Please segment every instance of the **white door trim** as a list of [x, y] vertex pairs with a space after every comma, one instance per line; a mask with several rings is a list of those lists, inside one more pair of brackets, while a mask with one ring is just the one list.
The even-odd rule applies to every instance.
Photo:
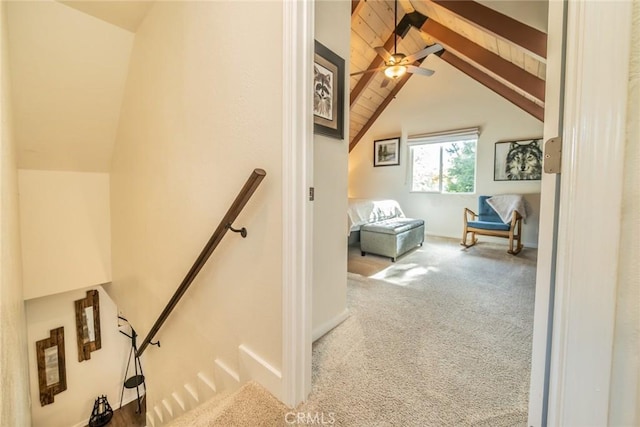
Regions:
[[283, 5], [283, 83], [282, 201], [283, 238], [282, 245], [282, 273], [283, 277], [282, 298], [282, 401], [292, 407], [305, 400], [311, 389], [311, 295], [312, 273], [312, 209], [306, 195], [313, 179], [312, 148], [313, 137], [311, 101], [313, 51], [314, 47], [314, 1], [284, 0]]
[[632, 7], [631, 2], [610, 2], [577, 1], [568, 3], [566, 72], [562, 174], [554, 319], [551, 355], [548, 426], [608, 425], [608, 415], [615, 309], [615, 304], [621, 208], [623, 157], [624, 152]]
[[[541, 199], [535, 298], [528, 419], [528, 426], [541, 427], [546, 425], [548, 381], [550, 356], [552, 316], [556, 269], [555, 262], [557, 256], [556, 243], [557, 236], [560, 177], [555, 174], [543, 173], [541, 181]], [[550, 1], [548, 7], [548, 36], [546, 69], [544, 130], [543, 135], [545, 141], [562, 134], [563, 95], [564, 85], [563, 78], [564, 63], [566, 2]]]

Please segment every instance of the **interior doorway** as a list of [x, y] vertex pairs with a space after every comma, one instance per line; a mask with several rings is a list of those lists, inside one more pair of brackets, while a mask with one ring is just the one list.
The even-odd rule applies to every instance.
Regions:
[[[544, 388], [545, 368], [549, 314], [550, 278], [553, 274], [552, 260], [555, 237], [554, 223], [556, 215], [556, 177], [547, 176], [542, 179], [541, 226], [539, 245], [538, 276], [536, 308], [532, 373], [532, 387]], [[298, 299], [288, 301], [306, 309], [300, 310], [289, 307], [284, 310], [295, 314], [307, 330], [307, 335], [299, 334], [301, 347], [306, 349], [303, 353], [309, 355], [311, 346], [310, 321], [310, 302], [307, 296], [299, 295]], [[297, 401], [303, 400], [310, 387], [310, 357], [306, 357], [302, 367], [298, 366], [298, 374], [292, 382], [299, 384]], [[529, 416], [541, 417], [544, 398], [544, 392], [540, 393], [531, 393]], [[305, 166], [294, 175], [303, 182], [309, 182], [309, 170], [313, 165], [308, 156], [297, 164]], [[309, 218], [310, 206], [305, 199], [300, 198], [293, 211], [306, 213], [302, 217]], [[299, 228], [301, 241], [300, 248], [308, 248], [303, 252], [308, 254], [310, 243], [304, 227]], [[556, 94], [561, 93], [560, 88], [561, 67], [559, 64], [557, 74], [546, 80], [550, 87], [552, 78], [558, 80], [553, 86]], [[557, 119], [555, 128], [551, 121], [545, 120], [545, 137], [557, 134]], [[312, 39], [309, 28], [300, 27], [297, 35], [299, 39], [308, 41]], [[557, 35], [562, 33], [562, 27], [549, 24], [549, 34], [555, 34], [554, 40], [563, 40]], [[560, 50], [551, 52], [550, 55], [556, 55], [554, 63], [561, 64], [559, 58], [563, 55]], [[309, 56], [309, 45], [299, 50]], [[308, 272], [312, 266], [308, 264], [302, 270]], [[554, 114], [559, 115], [560, 108], [556, 105]], [[310, 282], [303, 287], [309, 292]], [[308, 115], [305, 120], [310, 121], [312, 116]], [[530, 425], [540, 425], [537, 421]], [[550, 116], [552, 108], [548, 107]], [[312, 155], [309, 149], [307, 156]], [[288, 353], [294, 354], [289, 348]], [[538, 366], [543, 366], [541, 372]], [[552, 100], [548, 100], [549, 106]], [[539, 255], [543, 252], [544, 256]]]

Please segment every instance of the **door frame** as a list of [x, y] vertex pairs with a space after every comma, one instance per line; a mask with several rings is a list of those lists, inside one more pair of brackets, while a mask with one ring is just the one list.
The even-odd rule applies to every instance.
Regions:
[[608, 425], [616, 303], [624, 163], [632, 7], [632, 2], [596, 2], [583, 0], [568, 3], [567, 16], [566, 75], [563, 136], [562, 178], [557, 239], [558, 248], [553, 329], [550, 360], [549, 392], [547, 426]]
[[[548, 409], [547, 403], [550, 362], [551, 334], [553, 323], [557, 245], [558, 217], [561, 175], [543, 173], [541, 180], [540, 220], [539, 227], [532, 347], [528, 417], [528, 426], [535, 427], [545, 426]], [[551, 1], [548, 5], [547, 50], [544, 123], [543, 136], [544, 141], [561, 135], [563, 123], [565, 51], [566, 41], [566, 2]]]
[[282, 245], [282, 313], [282, 402], [293, 408], [306, 399], [311, 390], [312, 304], [313, 243], [312, 236], [313, 208], [307, 196], [309, 188], [313, 186], [313, 122], [311, 90], [313, 79], [312, 69], [314, 48], [314, 0], [299, 1], [295, 0], [283, 0], [283, 86], [282, 201], [283, 240]]
[[[537, 274], [529, 426], [562, 425], [607, 425], [612, 353], [619, 230], [594, 230], [593, 224], [615, 223], [620, 215], [626, 96], [631, 18], [631, 2], [610, 3], [577, 1], [568, 4], [567, 63], [556, 68], [556, 72], [566, 73], [568, 85], [547, 88], [565, 96], [564, 113], [562, 177], [548, 176], [542, 183], [540, 242]], [[292, 407], [305, 400], [311, 388], [311, 354], [312, 210], [305, 193], [312, 184], [312, 119], [310, 98], [312, 77], [314, 1], [284, 0], [283, 5], [283, 331], [282, 401]], [[548, 65], [562, 57], [556, 50], [562, 43], [551, 46]], [[545, 117], [545, 137], [556, 136], [553, 123]], [[609, 210], [593, 213], [593, 201], [610, 206]], [[555, 115], [556, 130], [561, 127], [559, 103]], [[553, 41], [558, 35], [555, 22], [550, 35]], [[600, 90], [602, 81], [608, 82], [609, 90]], [[550, 12], [558, 2], [549, 2]], [[603, 263], [602, 248], [608, 252]], [[589, 169], [596, 164], [599, 170]], [[564, 197], [559, 198], [558, 187]]]

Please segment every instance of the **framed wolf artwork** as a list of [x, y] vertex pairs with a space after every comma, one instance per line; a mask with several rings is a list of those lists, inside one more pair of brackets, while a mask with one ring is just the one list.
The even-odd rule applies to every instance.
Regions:
[[494, 174], [494, 181], [540, 180], [542, 172], [542, 153], [541, 142], [542, 138], [500, 142], [495, 143]]

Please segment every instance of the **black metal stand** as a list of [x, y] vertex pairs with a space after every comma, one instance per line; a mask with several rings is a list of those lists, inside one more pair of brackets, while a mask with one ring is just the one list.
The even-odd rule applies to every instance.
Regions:
[[[123, 386], [121, 393], [120, 404], [120, 409], [122, 406], [123, 396], [125, 388], [130, 389], [136, 388], [137, 398], [137, 408], [136, 413], [140, 414], [142, 410], [141, 403], [140, 386], [143, 386], [144, 390], [144, 395], [146, 395], [146, 385], [141, 363], [137, 353], [137, 333], [129, 323], [131, 330], [131, 336], [121, 331], [119, 332], [131, 339], [131, 347], [126, 370], [124, 375]], [[129, 372], [130, 364], [132, 357], [134, 360], [134, 376], [127, 378]], [[119, 318], [127, 322], [129, 321], [119, 315]]]

